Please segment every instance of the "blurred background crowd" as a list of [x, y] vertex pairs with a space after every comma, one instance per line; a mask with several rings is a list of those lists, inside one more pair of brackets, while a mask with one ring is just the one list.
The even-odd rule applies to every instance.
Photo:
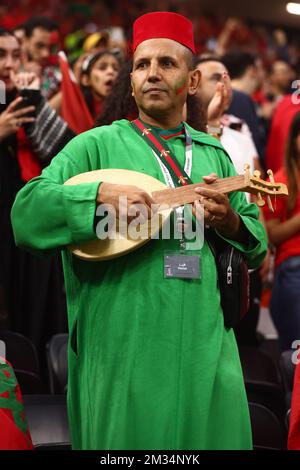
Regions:
[[[281, 58], [289, 61], [295, 66], [299, 60], [299, 34], [296, 21], [292, 22], [286, 21], [285, 2], [264, 2], [257, 8], [236, 5], [232, 0], [222, 4], [216, 1], [170, 0], [104, 0], [96, 2], [92, 0], [66, 1], [51, 0], [44, 5], [36, 0], [13, 0], [8, 3], [4, 1], [0, 8], [1, 26], [10, 29], [14, 29], [29, 19], [33, 11], [35, 16], [46, 16], [53, 19], [59, 24], [60, 36], [60, 45], [65, 47], [74, 57], [84, 49], [84, 42], [92, 33], [107, 31], [111, 33], [110, 40], [126, 48], [131, 36], [131, 27], [134, 20], [142, 13], [156, 10], [177, 12], [186, 16], [193, 20], [197, 53], [210, 52], [224, 53], [229, 48], [242, 48], [254, 53], [258, 53], [270, 65], [275, 58]], [[261, 19], [254, 19], [252, 10], [256, 10], [254, 17]], [[282, 6], [282, 11], [278, 10], [278, 5]], [[237, 11], [240, 17], [234, 17]], [[284, 20], [285, 28], [280, 20]], [[262, 11], [261, 16], [256, 12]], [[273, 8], [266, 9], [266, 5]], [[274, 19], [274, 10], [277, 15]], [[264, 15], [267, 10], [269, 15]]]

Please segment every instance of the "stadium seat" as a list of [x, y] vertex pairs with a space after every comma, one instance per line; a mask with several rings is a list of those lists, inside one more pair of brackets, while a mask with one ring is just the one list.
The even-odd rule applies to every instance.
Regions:
[[70, 449], [70, 440], [65, 395], [24, 395], [23, 397], [26, 416], [33, 443], [36, 449], [41, 450], [61, 450]]
[[14, 369], [15, 374], [21, 389], [22, 394], [41, 394], [46, 393], [45, 387], [39, 376], [37, 374], [30, 372], [26, 370], [16, 369]]
[[67, 354], [68, 338], [68, 334], [57, 334], [52, 337], [47, 345], [47, 358], [49, 374], [50, 391], [54, 394], [58, 394], [65, 393], [66, 391], [68, 376]]
[[68, 450], [72, 450], [71, 444], [63, 443], [58, 443], [54, 444], [44, 444], [35, 446], [35, 450], [39, 450], [41, 451], [45, 450], [47, 451]]
[[246, 391], [249, 402], [260, 404], [268, 408], [273, 411], [282, 423], [284, 422], [285, 415], [284, 392], [279, 370], [276, 365], [271, 356], [264, 352], [254, 347], [241, 347], [239, 352], [242, 366]]
[[21, 334], [7, 330], [0, 330], [0, 340], [4, 342], [5, 346], [5, 350], [6, 358], [12, 365], [14, 369], [17, 369], [30, 372], [39, 376], [40, 370], [36, 349], [33, 343], [26, 337]]
[[290, 423], [290, 421], [291, 409], [289, 409], [286, 414], [286, 418], [285, 422], [287, 430], [288, 431], [289, 431]]
[[252, 430], [254, 450], [284, 450], [287, 446], [287, 439], [286, 434], [278, 419], [274, 413], [266, 407], [259, 404], [249, 402], [249, 407]]
[[276, 365], [271, 356], [255, 347], [240, 347], [239, 350], [240, 358], [243, 371], [244, 379], [246, 381], [258, 381], [274, 384], [281, 386], [281, 379], [279, 371]]
[[286, 409], [289, 409], [291, 405], [291, 399], [292, 395], [293, 385], [295, 370], [295, 365], [292, 360], [292, 355], [296, 352], [293, 350], [289, 350], [282, 352], [280, 358], [280, 362], [279, 362], [283, 385], [284, 389]]

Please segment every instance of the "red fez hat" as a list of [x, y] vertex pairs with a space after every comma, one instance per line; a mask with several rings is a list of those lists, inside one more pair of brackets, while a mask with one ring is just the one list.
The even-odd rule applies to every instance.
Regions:
[[141, 16], [134, 22], [133, 29], [133, 53], [139, 44], [146, 40], [156, 38], [166, 38], [174, 40], [190, 49], [194, 54], [195, 52], [193, 29], [192, 22], [182, 15], [170, 12], [152, 12]]

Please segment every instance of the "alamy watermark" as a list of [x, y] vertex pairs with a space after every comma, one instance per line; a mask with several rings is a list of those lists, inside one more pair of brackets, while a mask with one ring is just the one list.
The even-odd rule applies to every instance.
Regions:
[[300, 80], [296, 80], [292, 82], [291, 88], [296, 90], [292, 93], [292, 95], [291, 99], [293, 104], [297, 105], [300, 104]]
[[[187, 250], [198, 250], [202, 248], [204, 241], [204, 207], [200, 204], [194, 207], [192, 204], [187, 204], [183, 207], [174, 211], [174, 217], [166, 217], [162, 223], [162, 218], [165, 211], [170, 211], [170, 206], [154, 204], [151, 207], [143, 204], [128, 205], [128, 201], [127, 196], [120, 196], [117, 210], [112, 204], [102, 204], [97, 207], [96, 216], [100, 218], [96, 225], [96, 234], [99, 240], [105, 240], [127, 239], [136, 240], [159, 239], [167, 240], [174, 239], [187, 241]], [[151, 209], [151, 217], [149, 214]]]
[[291, 360], [294, 365], [298, 365], [300, 362], [300, 340], [295, 340], [292, 344], [291, 348], [295, 350], [292, 355]]

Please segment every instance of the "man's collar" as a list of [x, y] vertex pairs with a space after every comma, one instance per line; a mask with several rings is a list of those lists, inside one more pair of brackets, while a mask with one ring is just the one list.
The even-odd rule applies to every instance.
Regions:
[[167, 129], [163, 129], [162, 127], [152, 125], [143, 121], [139, 116], [138, 120], [139, 119], [145, 127], [148, 127], [160, 132], [167, 134], [171, 134], [176, 133], [183, 129], [183, 122], [182, 122], [177, 126], [174, 128]]
[[[215, 138], [204, 132], [203, 132], [196, 130], [190, 126], [185, 122], [184, 123], [184, 124], [187, 128], [192, 138], [192, 140], [201, 144], [206, 145], [212, 146], [218, 149], [220, 149], [227, 153], [224, 149], [221, 143]], [[184, 134], [177, 136], [180, 138], [185, 139], [185, 135]], [[120, 122], [127, 122], [130, 126], [131, 128], [130, 121], [127, 120], [125, 121], [121, 120]]]

